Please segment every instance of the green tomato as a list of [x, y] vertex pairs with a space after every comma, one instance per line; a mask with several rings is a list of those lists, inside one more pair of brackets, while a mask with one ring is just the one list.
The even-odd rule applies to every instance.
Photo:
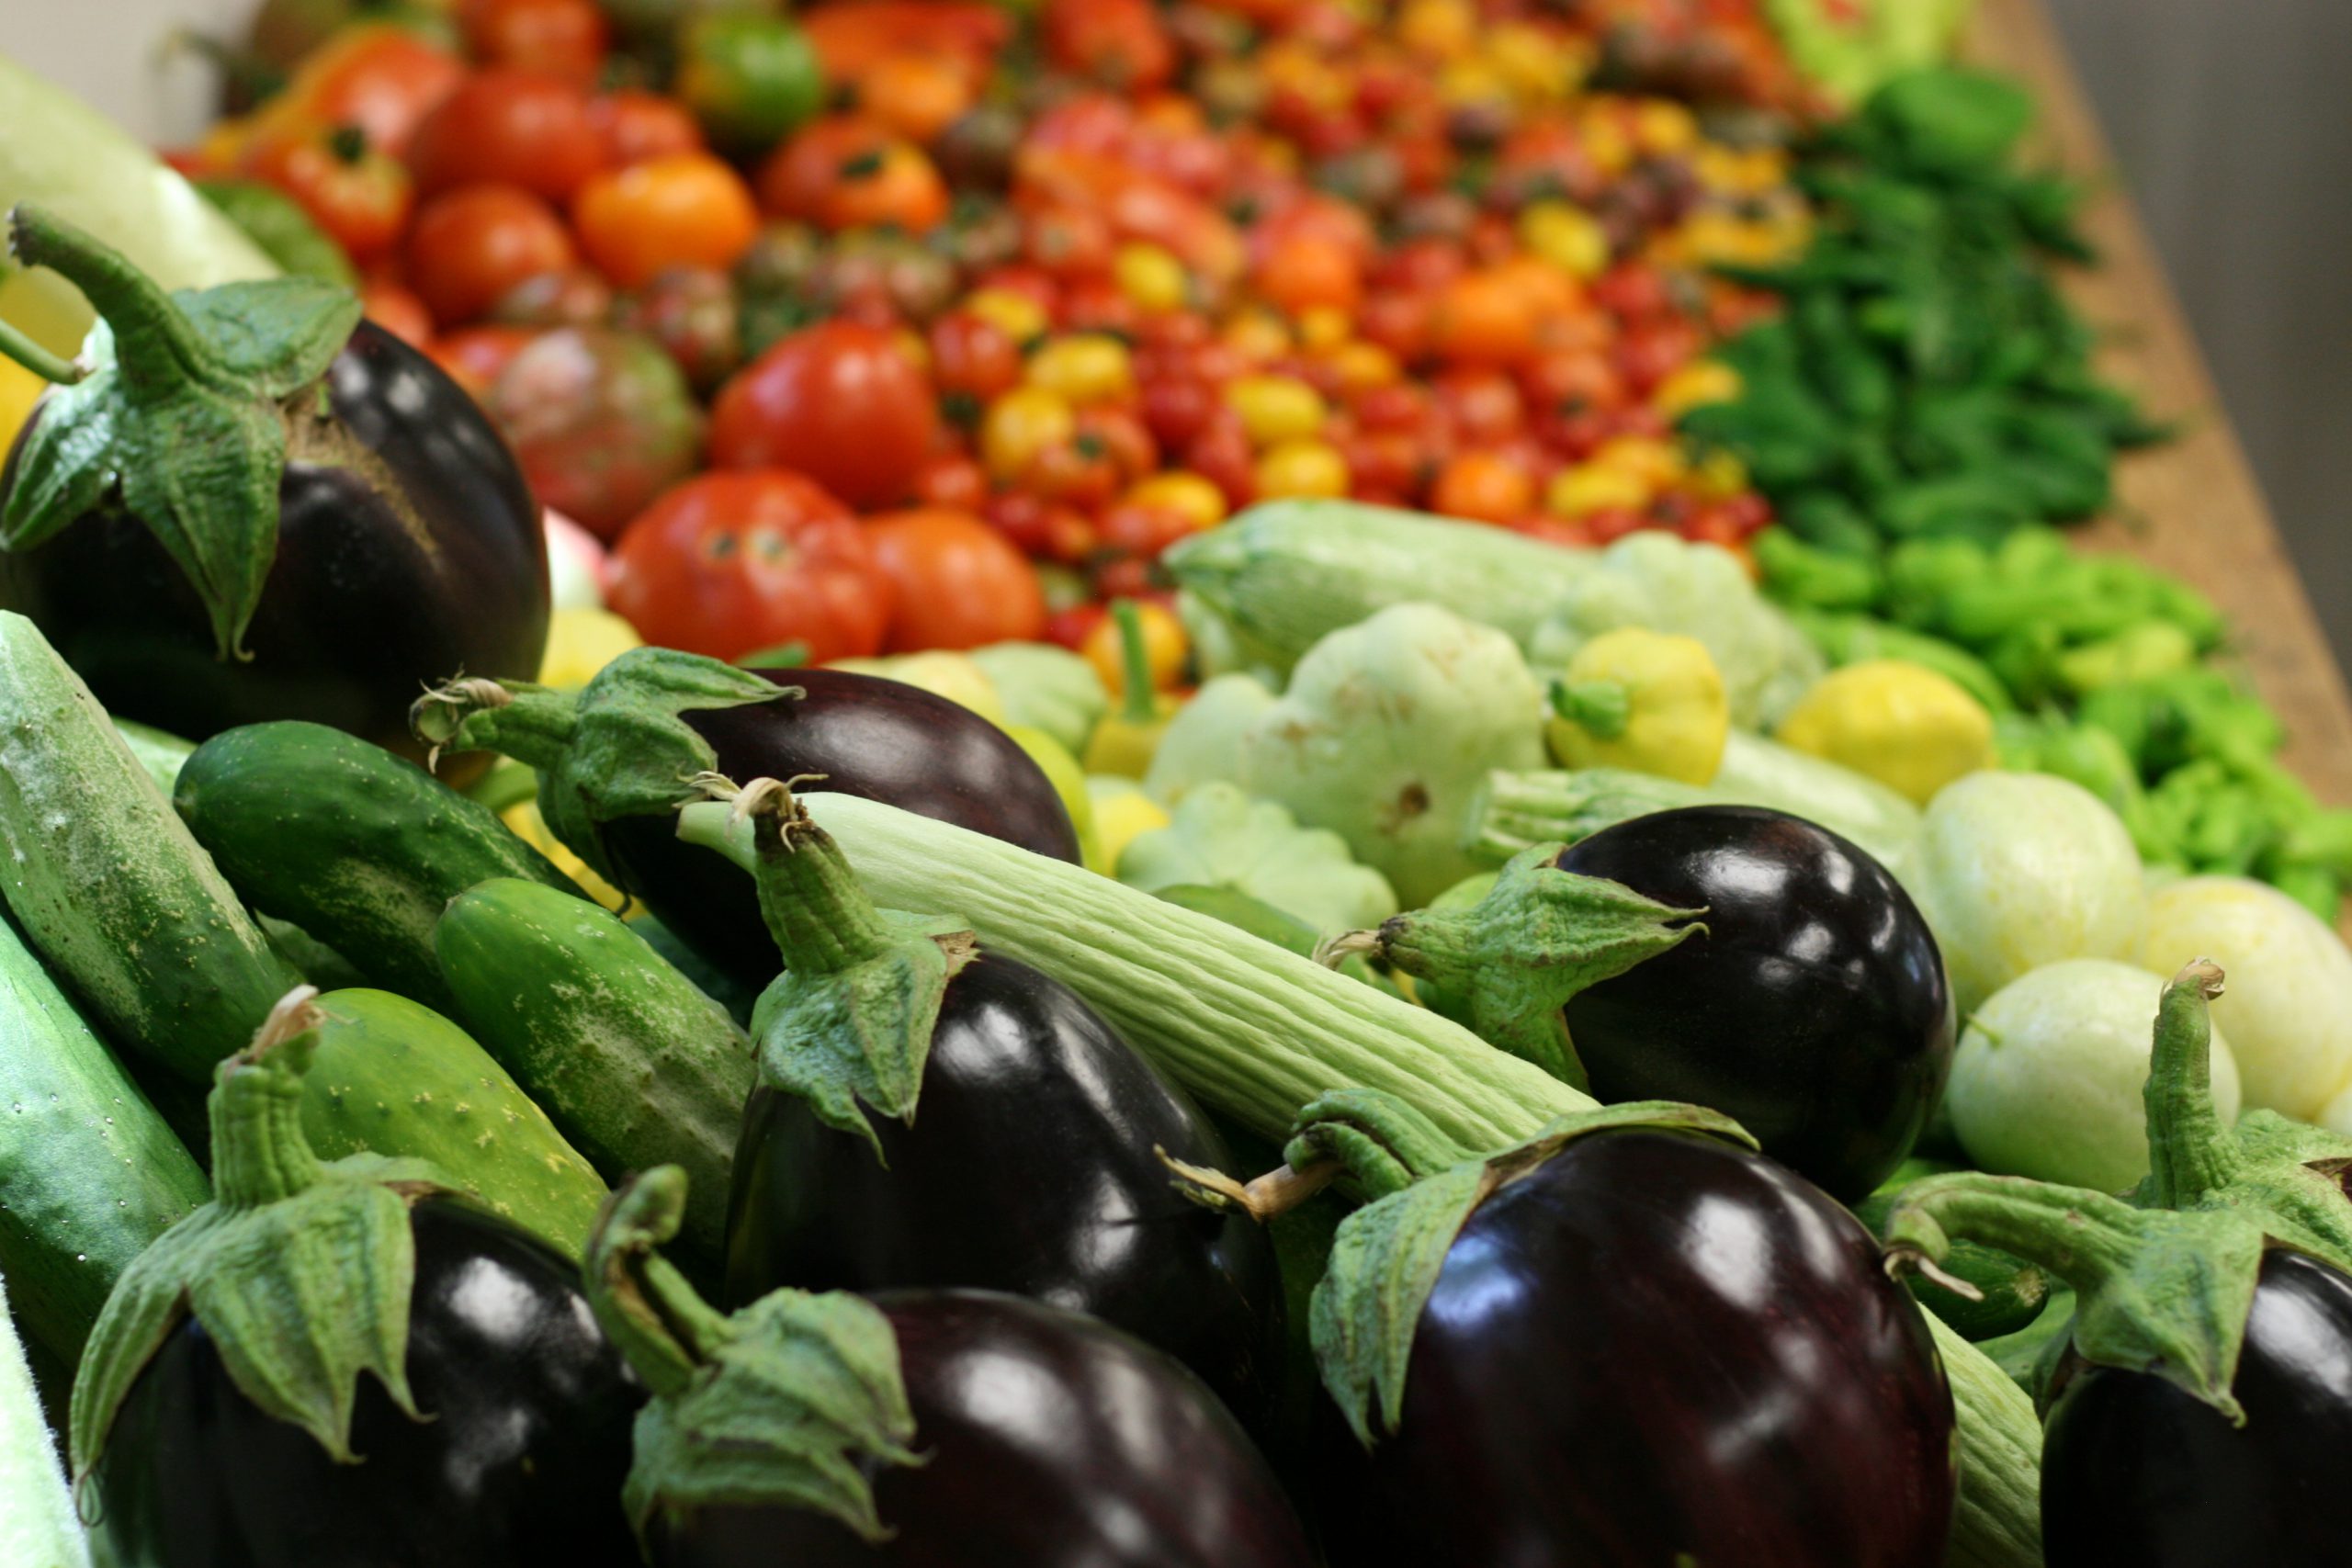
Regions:
[[[2038, 967], [2005, 987], [1971, 1015], [1957, 1049], [1945, 1099], [1959, 1138], [1972, 1160], [1985, 1170], [2118, 1193], [2137, 1183], [2150, 1168], [2142, 1091], [2148, 1074], [2157, 1003], [2165, 980], [2152, 971], [2109, 959], [2079, 958]], [[2211, 1075], [2215, 1104], [2224, 1124], [2235, 1122], [2242, 1098], [2239, 1066], [2218, 1027], [2211, 1037]]]
[[2151, 970], [2168, 975], [2197, 957], [2210, 958], [2224, 969], [2226, 990], [2211, 1006], [2213, 1021], [2229, 1030], [2244, 1077], [2246, 1103], [2352, 1134], [2352, 953], [2332, 930], [2290, 897], [2264, 884], [2239, 877], [2197, 876], [2174, 882], [2153, 893], [2137, 960]]
[[1964, 1016], [2009, 982], [2043, 964], [2075, 957], [2127, 958], [2137, 951], [2146, 903], [2141, 867], [2132, 837], [2113, 810], [2074, 782], [2041, 774], [1986, 771], [1960, 779], [1939, 793], [1929, 806], [1902, 877], [1939, 941], [1959, 1010]]
[[748, 14], [720, 14], [697, 17], [682, 30], [673, 91], [693, 111], [715, 146], [742, 152], [764, 151], [816, 114], [822, 107], [825, 87], [821, 66], [814, 49], [798, 27], [779, 17]]

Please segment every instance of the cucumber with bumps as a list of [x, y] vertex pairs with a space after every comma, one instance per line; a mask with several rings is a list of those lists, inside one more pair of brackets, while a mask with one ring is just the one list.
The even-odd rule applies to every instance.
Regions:
[[670, 1163], [687, 1171], [690, 1190], [682, 1241], [713, 1259], [720, 1258], [732, 1162], [756, 1068], [751, 1041], [724, 1010], [657, 953], [636, 931], [600, 907], [534, 883], [505, 878], [481, 884], [452, 900], [435, 930], [436, 953], [463, 1021], [606, 1179]]
[[173, 797], [181, 816], [241, 894], [263, 912], [293, 924], [350, 962], [377, 985], [444, 1010], [452, 1004], [434, 954], [433, 928], [448, 900], [481, 880], [518, 876], [579, 897], [577, 886], [503, 824], [489, 807], [453, 790], [406, 760], [340, 730], [311, 723], [282, 721], [232, 728], [203, 743], [182, 768]]
[[28, 942], [77, 993], [111, 1040], [153, 1056], [189, 1081], [209, 1084], [215, 1063], [244, 1045], [278, 998], [300, 979], [262, 932], [84, 683], [26, 617], [0, 611], [0, 890]]
[[430, 1010], [390, 992], [362, 988], [325, 993], [316, 1002], [323, 1016], [313, 1064], [304, 1081], [303, 1129], [319, 1157], [329, 1161], [360, 1152], [424, 1159], [475, 1201], [578, 1258], [607, 1190], [598, 1175], [508, 1075], [465, 1031]]
[[197, 1162], [10, 925], [0, 920], [0, 1277], [6, 1278], [17, 1318], [29, 1338], [71, 1366], [121, 1270], [159, 1235], [209, 1200], [210, 1188]]

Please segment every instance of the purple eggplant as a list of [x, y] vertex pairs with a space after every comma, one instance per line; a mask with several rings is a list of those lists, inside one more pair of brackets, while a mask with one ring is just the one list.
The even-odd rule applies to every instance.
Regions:
[[479, 407], [426, 356], [359, 317], [356, 299], [330, 286], [296, 278], [169, 298], [110, 251], [51, 219], [18, 210], [14, 235], [23, 255], [64, 270], [90, 296], [113, 330], [117, 364], [46, 396], [18, 437], [0, 483], [0, 606], [29, 615], [112, 713], [200, 740], [227, 728], [275, 719], [315, 720], [420, 759], [406, 717], [419, 687], [462, 669], [537, 671], [549, 621], [549, 585], [540, 512], [508, 448]]
[[[1532, 1167], [1497, 1161], [1508, 1177], [1463, 1222], [1417, 1319], [1393, 1430], [1374, 1412], [1369, 1450], [1332, 1409], [1321, 1435], [1317, 1500], [1332, 1562], [1434, 1568], [1520, 1563], [1653, 1568], [1686, 1562], [1757, 1568], [1918, 1568], [1940, 1561], [1955, 1505], [1951, 1401], [1926, 1324], [1902, 1287], [1884, 1275], [1872, 1238], [1827, 1196], [1774, 1162], [1712, 1137], [1646, 1129], [1587, 1132]], [[1427, 1180], [1384, 1202], [1413, 1201], [1440, 1184]]]
[[1025, 964], [983, 953], [949, 980], [932, 1035], [915, 1121], [875, 1118], [872, 1141], [828, 1124], [795, 1094], [766, 1085], [754, 1091], [745, 1119], [729, 1215], [728, 1299], [738, 1305], [779, 1286], [868, 1291], [908, 1286], [968, 1287], [1012, 1292], [1099, 1317], [1181, 1359], [1248, 1424], [1262, 1419], [1280, 1368], [1283, 1339], [1282, 1290], [1268, 1233], [1243, 1214], [1211, 1212], [1179, 1196], [1157, 1151], [1203, 1168], [1228, 1164], [1225, 1143], [1194, 1106], [1066, 987]]
[[1283, 1294], [1268, 1235], [1245, 1214], [1209, 1211], [1179, 1195], [1161, 1154], [1207, 1168], [1227, 1163], [1225, 1145], [1199, 1111], [1068, 987], [1030, 966], [976, 949], [968, 932], [940, 933], [892, 921], [876, 908], [841, 850], [784, 787], [761, 780], [737, 797], [754, 826], [754, 888], [770, 933], [769, 966], [783, 968], [754, 1015], [761, 1071], [744, 1122], [728, 1219], [727, 1295], [741, 1305], [781, 1286], [869, 1291], [910, 1285], [1007, 1291], [1099, 1316], [1185, 1361], [1248, 1424], [1265, 1416], [1283, 1354]]
[[1953, 1005], [1936, 942], [1910, 897], [1876, 860], [1847, 840], [1801, 818], [1764, 808], [1709, 806], [1648, 814], [1592, 834], [1558, 856], [1559, 869], [1615, 882], [1676, 908], [1703, 909], [1703, 931], [1573, 996], [1564, 1010], [1568, 1032], [1594, 1094], [1605, 1102], [1654, 1099], [1700, 1103], [1728, 1113], [1757, 1137], [1765, 1152], [1844, 1201], [1865, 1197], [1905, 1158], [1940, 1095], [1954, 1049]]
[[539, 771], [542, 815], [575, 852], [637, 896], [670, 931], [741, 984], [763, 986], [776, 974], [776, 956], [748, 879], [721, 857], [676, 840], [674, 810], [690, 796], [681, 782], [699, 773], [794, 781], [800, 790], [852, 794], [943, 820], [1073, 863], [1080, 858], [1074, 827], [1051, 783], [1016, 741], [964, 706], [897, 681], [831, 670], [742, 671], [702, 657], [648, 648], [622, 655], [577, 694], [522, 683], [459, 680], [415, 706], [419, 736], [451, 750], [498, 750]]
[[2352, 1277], [2301, 1254], [2274, 1248], [2264, 1255], [2231, 1393], [2243, 1408], [2244, 1425], [2154, 1373], [2093, 1365], [2070, 1353], [2052, 1378], [2043, 1461], [2041, 1502], [2045, 1553], [2050, 1568], [2096, 1568], [2124, 1562], [2138, 1568], [2238, 1568], [2249, 1564], [2315, 1564], [2345, 1562], [2352, 1551], [2352, 1495], [2335, 1466], [2352, 1447]]
[[638, 1427], [628, 1502], [655, 1568], [961, 1568], [982, 1563], [1042, 1568], [1308, 1568], [1314, 1560], [1288, 1500], [1232, 1416], [1180, 1362], [1094, 1318], [1004, 1294], [956, 1291], [815, 1295], [781, 1289], [723, 1318], [654, 1250], [674, 1237], [687, 1201], [682, 1171], [663, 1166], [616, 1191], [588, 1247], [588, 1292], [596, 1314], [655, 1393]]

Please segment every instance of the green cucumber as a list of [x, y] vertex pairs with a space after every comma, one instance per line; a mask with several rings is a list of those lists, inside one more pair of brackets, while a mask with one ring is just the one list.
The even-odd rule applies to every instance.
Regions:
[[29, 1338], [72, 1366], [121, 1270], [159, 1235], [209, 1200], [209, 1187], [198, 1163], [11, 926], [0, 920], [0, 1276], [8, 1280], [17, 1320]]
[[190, 834], [91, 693], [26, 617], [0, 611], [0, 890], [31, 946], [80, 996], [111, 1040], [153, 1055], [191, 1082], [209, 1083], [215, 1063], [243, 1047], [299, 976], [266, 940], [210, 858]]
[[282, 721], [232, 728], [200, 745], [180, 773], [174, 798], [181, 815], [238, 890], [257, 908], [292, 924], [351, 962], [375, 984], [443, 1010], [452, 1005], [433, 950], [433, 927], [449, 899], [484, 879], [518, 876], [583, 897], [565, 874], [506, 827], [490, 808], [449, 788], [410, 761], [340, 730], [309, 723]]
[[738, 1024], [747, 1026], [763, 987], [752, 986], [718, 968], [639, 905], [625, 918], [625, 923], [654, 952], [727, 1010]]
[[316, 1056], [304, 1082], [303, 1129], [321, 1160], [363, 1152], [429, 1160], [452, 1184], [489, 1209], [578, 1258], [607, 1190], [602, 1179], [500, 1065], [458, 1025], [413, 1001], [390, 992], [362, 988], [330, 992], [317, 998], [323, 1014]]
[[690, 1179], [683, 1242], [709, 1258], [720, 1258], [733, 1157], [756, 1071], [751, 1041], [726, 1010], [658, 954], [629, 925], [591, 902], [518, 878], [481, 883], [451, 901], [435, 931], [435, 947], [447, 985], [475, 1034], [608, 1180], [666, 1163], [683, 1168]]
[[180, 770], [196, 748], [196, 743], [152, 727], [117, 718], [112, 722], [159, 790], [169, 797]]

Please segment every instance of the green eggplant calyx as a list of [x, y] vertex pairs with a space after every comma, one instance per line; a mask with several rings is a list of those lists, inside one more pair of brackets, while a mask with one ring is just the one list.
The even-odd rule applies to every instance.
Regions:
[[861, 1105], [911, 1124], [933, 1036], [950, 980], [975, 956], [976, 940], [969, 930], [939, 931], [936, 922], [884, 913], [860, 886], [846, 857], [781, 780], [758, 779], [741, 788], [715, 773], [695, 778], [698, 788], [729, 803], [729, 815], [752, 828], [755, 858], [753, 872], [760, 908], [782, 958], [782, 971], [761, 996], [752, 1020], [763, 1082], [799, 1097], [830, 1126], [865, 1137], [880, 1159], [880, 1143]]
[[232, 1382], [257, 1409], [309, 1432], [337, 1462], [358, 1462], [349, 1437], [360, 1372], [372, 1372], [401, 1412], [424, 1421], [407, 1382], [405, 1359], [415, 1253], [408, 1210], [418, 1200], [451, 1190], [426, 1163], [360, 1154], [330, 1163], [318, 1160], [301, 1129], [302, 1088], [322, 1018], [312, 988], [301, 986], [280, 1001], [248, 1048], [220, 1063], [210, 1100], [216, 1197], [156, 1240], [119, 1278], [85, 1348], [71, 1402], [71, 1450], [77, 1483], [88, 1476], [131, 1384], [184, 1316], [192, 1314], [213, 1341]]
[[352, 441], [336, 424], [321, 380], [361, 319], [361, 302], [349, 288], [308, 278], [286, 277], [167, 294], [115, 251], [37, 206], [22, 203], [9, 213], [9, 243], [19, 261], [54, 269], [81, 289], [101, 318], [84, 353], [95, 368], [51, 391], [22, 439], [14, 483], [0, 508], [0, 549], [29, 550], [112, 499], [147, 527], [203, 600], [220, 659], [250, 659], [243, 641], [276, 556], [281, 481], [290, 452], [347, 452]]
[[628, 650], [610, 662], [575, 694], [521, 681], [454, 682], [429, 694], [411, 711], [417, 737], [438, 749], [497, 750], [538, 771], [540, 812], [551, 833], [605, 878], [618, 886], [624, 879], [603, 848], [603, 828], [625, 817], [670, 815], [702, 795], [689, 781], [719, 766], [714, 749], [684, 718], [689, 713], [798, 699], [806, 694], [716, 659], [650, 646]]
[[1310, 1318], [1311, 1339], [1325, 1386], [1361, 1442], [1368, 1449], [1401, 1422], [1408, 1363], [1419, 1320], [1455, 1239], [1478, 1208], [1498, 1191], [1532, 1173], [1581, 1138], [1623, 1130], [1668, 1130], [1702, 1134], [1753, 1149], [1755, 1142], [1732, 1120], [1706, 1108], [1638, 1100], [1557, 1117], [1530, 1140], [1499, 1152], [1460, 1160], [1351, 1213], [1338, 1229], [1326, 1274], [1313, 1293]]
[[1561, 718], [1600, 739], [1616, 739], [1623, 735], [1631, 719], [1632, 701], [1630, 691], [1623, 682], [1609, 681], [1569, 682], [1555, 680], [1550, 686], [1549, 700], [1554, 712]]
[[2249, 1111], [2233, 1126], [2222, 1122], [2211, 1095], [2210, 1003], [2222, 994], [2225, 980], [2221, 967], [2201, 957], [2182, 969], [2163, 993], [2154, 1027], [2150, 1073], [2143, 1089], [2151, 1170], [2128, 1201], [2144, 1209], [2226, 1210], [2254, 1216], [2271, 1238], [2352, 1272], [2352, 1201], [2345, 1193], [2341, 1172], [2352, 1165], [2352, 1139], [2265, 1110]]
[[1328, 1092], [1301, 1109], [1283, 1152], [1285, 1164], [1247, 1182], [1159, 1154], [1184, 1195], [1209, 1208], [1239, 1210], [1261, 1223], [1269, 1223], [1314, 1197], [1335, 1180], [1345, 1180], [1366, 1201], [1384, 1198], [1462, 1162], [1466, 1153], [1409, 1103], [1384, 1090], [1354, 1088]]
[[676, 1236], [687, 1204], [686, 1179], [678, 1167], [656, 1167], [615, 1191], [589, 1243], [585, 1288], [598, 1322], [653, 1392], [634, 1427], [635, 1461], [624, 1491], [624, 1504], [640, 1537], [655, 1514], [680, 1523], [704, 1506], [771, 1506], [821, 1512], [875, 1543], [890, 1534], [876, 1513], [869, 1470], [924, 1462], [909, 1446], [915, 1435], [893, 1329], [881, 1311], [856, 1295], [778, 1290], [728, 1317], [707, 1305], [657, 1249]]
[[1392, 916], [1378, 931], [1327, 944], [1331, 954], [1368, 948], [1400, 970], [1463, 999], [1468, 1026], [1490, 1043], [1581, 1089], [1587, 1081], [1560, 1010], [1576, 995], [1706, 931], [1703, 909], [1676, 909], [1614, 882], [1570, 874], [1554, 864], [1565, 846], [1552, 842], [1533, 845], [1508, 861], [1487, 895], [1469, 909], [1430, 908]]
[[2024, 1258], [2066, 1282], [2077, 1294], [2073, 1349], [2090, 1364], [2158, 1375], [2242, 1425], [2245, 1414], [2231, 1392], [2267, 1242], [2257, 1217], [2227, 1210], [2172, 1211], [2139, 1208], [2107, 1194], [2013, 1178], [1964, 1173], [1926, 1179], [1905, 1190], [1884, 1224], [1890, 1273], [1932, 1269], [1949, 1258], [1954, 1240], [1963, 1237]]

